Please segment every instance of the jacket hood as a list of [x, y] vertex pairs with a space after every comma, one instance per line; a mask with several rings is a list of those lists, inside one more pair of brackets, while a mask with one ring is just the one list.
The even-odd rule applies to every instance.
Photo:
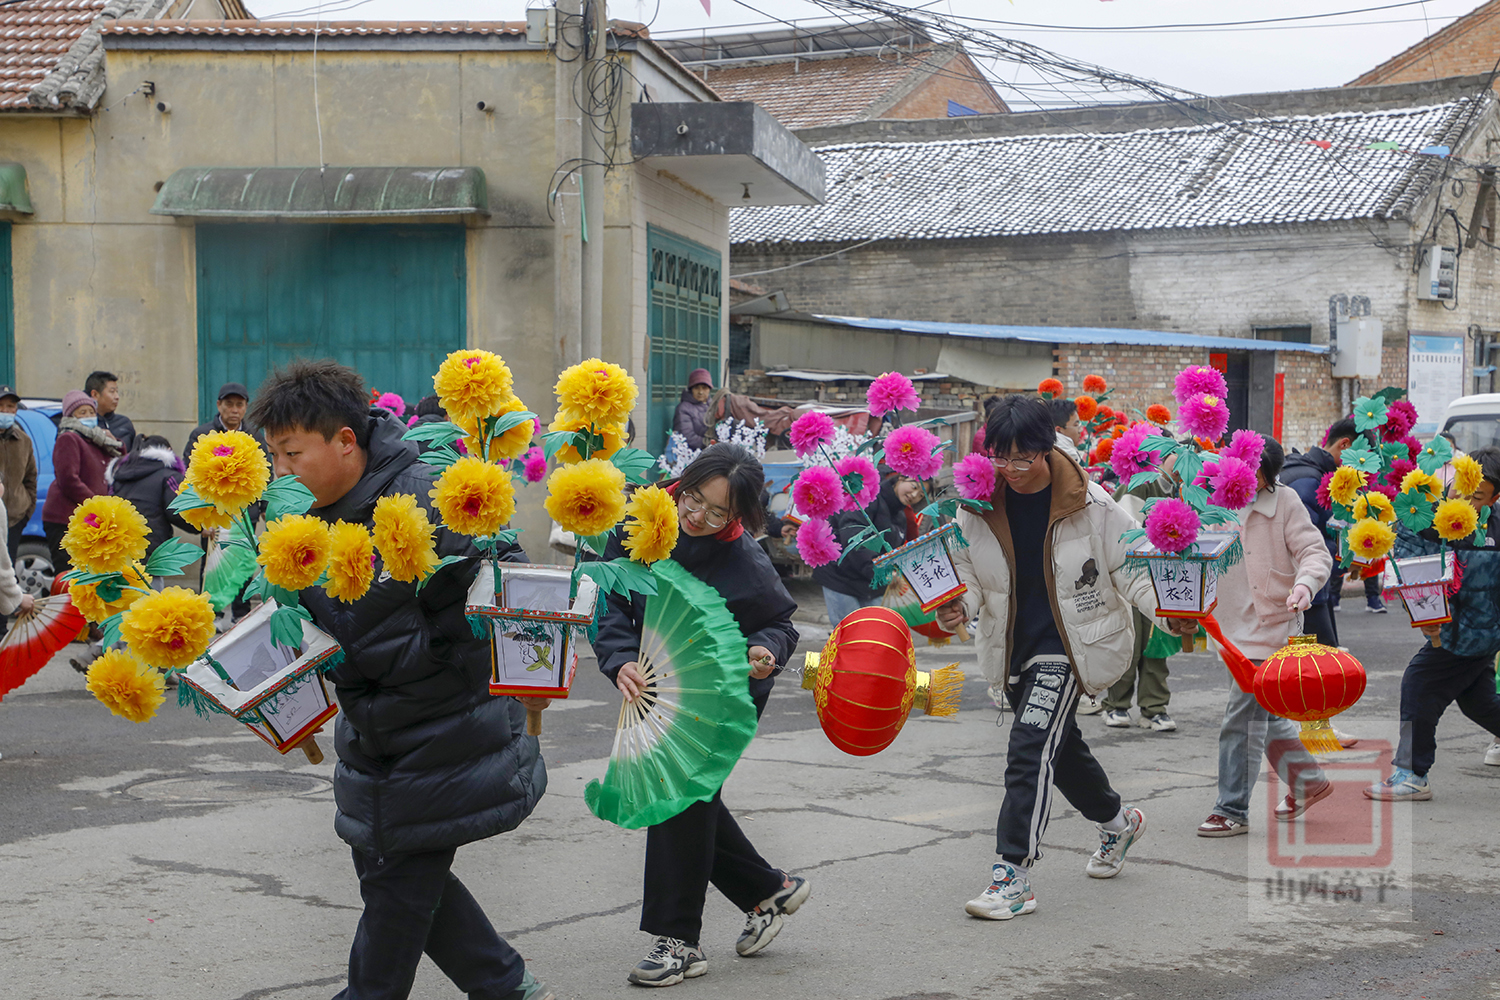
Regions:
[[1328, 452], [1320, 447], [1311, 447], [1304, 453], [1298, 453], [1287, 456], [1284, 462], [1282, 480], [1287, 482], [1285, 474], [1298, 468], [1308, 468], [1317, 470], [1319, 475], [1336, 470], [1339, 466], [1339, 462]]
[[406, 429], [401, 420], [382, 408], [371, 408], [369, 419], [369, 435], [366, 450], [366, 468], [361, 478], [345, 496], [324, 508], [312, 512], [328, 521], [341, 519], [352, 523], [362, 523], [368, 520], [377, 502], [397, 477], [419, 461], [419, 450], [414, 442], [401, 440]]
[[146, 478], [162, 468], [180, 472], [185, 471], [182, 462], [171, 448], [152, 446], [143, 449], [135, 454], [123, 456], [111, 462], [106, 472], [106, 481], [112, 484], [119, 482], [135, 482]]

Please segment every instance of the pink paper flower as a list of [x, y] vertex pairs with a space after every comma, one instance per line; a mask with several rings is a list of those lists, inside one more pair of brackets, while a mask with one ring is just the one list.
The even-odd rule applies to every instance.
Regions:
[[953, 469], [954, 485], [960, 495], [966, 499], [989, 502], [996, 486], [996, 470], [989, 457], [979, 453], [971, 453], [962, 460], [955, 464]]
[[920, 404], [920, 398], [911, 380], [898, 372], [888, 372], [875, 379], [867, 391], [867, 407], [872, 416], [882, 416], [896, 410], [905, 410], [916, 411]]
[[534, 446], [525, 455], [523, 459], [523, 477], [527, 483], [537, 483], [547, 476], [547, 463], [543, 449]]
[[866, 508], [879, 494], [881, 485], [878, 471], [872, 462], [863, 456], [850, 455], [835, 462], [834, 469], [840, 477], [858, 475], [861, 479], [861, 483], [857, 491], [846, 502], [845, 509], [852, 511]]
[[1316, 491], [1316, 499], [1319, 505], [1325, 509], [1331, 511], [1333, 504], [1331, 496], [1330, 487], [1334, 472], [1330, 471], [1323, 476]]
[[1417, 468], [1416, 464], [1409, 459], [1397, 458], [1390, 462], [1385, 481], [1398, 487], [1406, 475]]
[[1395, 500], [1399, 491], [1397, 486], [1386, 483], [1371, 483], [1367, 485], [1367, 490], [1381, 493], [1391, 500]]
[[379, 408], [385, 409], [399, 417], [405, 415], [406, 405], [402, 397], [395, 393], [388, 392], [380, 395], [374, 405]]
[[1387, 404], [1387, 423], [1382, 427], [1381, 436], [1385, 441], [1396, 441], [1401, 440], [1410, 434], [1418, 419], [1418, 413], [1414, 405], [1407, 399], [1401, 399]]
[[1174, 383], [1174, 396], [1178, 403], [1183, 404], [1196, 395], [1208, 394], [1222, 399], [1227, 393], [1227, 386], [1222, 374], [1213, 368], [1195, 365], [1186, 368], [1176, 376]]
[[1139, 424], [1125, 431], [1123, 435], [1115, 440], [1109, 459], [1111, 467], [1122, 482], [1128, 482], [1132, 476], [1149, 470], [1155, 466], [1155, 454], [1141, 448], [1147, 438], [1155, 435], [1155, 428], [1148, 424]]
[[797, 511], [805, 517], [816, 519], [826, 518], [844, 509], [846, 497], [839, 477], [832, 469], [825, 466], [810, 466], [802, 471], [792, 489], [792, 498]]
[[1253, 465], [1222, 451], [1216, 459], [1205, 463], [1195, 484], [1213, 489], [1208, 502], [1214, 505], [1232, 510], [1240, 510], [1248, 506], [1254, 501], [1257, 490], [1256, 470], [1259, 464]]
[[1415, 463], [1423, 448], [1422, 444], [1413, 436], [1407, 435], [1401, 439], [1401, 443], [1407, 447], [1409, 461]]
[[416, 426], [421, 416], [417, 414], [413, 414], [407, 421], [406, 426], [409, 428]]
[[1194, 436], [1203, 438], [1209, 441], [1217, 441], [1226, 430], [1229, 418], [1228, 406], [1223, 397], [1210, 394], [1200, 394], [1191, 397], [1181, 403], [1178, 415], [1179, 423], [1184, 429]]
[[1187, 503], [1174, 497], [1157, 500], [1152, 507], [1145, 521], [1145, 529], [1148, 540], [1159, 550], [1165, 552], [1181, 552], [1193, 544], [1196, 540], [1201, 524], [1198, 513]]
[[842, 555], [842, 549], [835, 537], [830, 525], [826, 520], [814, 518], [804, 522], [797, 530], [795, 543], [797, 551], [805, 564], [813, 569], [835, 561]]
[[1251, 430], [1237, 430], [1233, 435], [1230, 444], [1221, 450], [1220, 454], [1238, 459], [1254, 469], [1259, 468], [1264, 448], [1264, 437]]
[[835, 434], [835, 424], [831, 417], [819, 411], [809, 411], [797, 418], [791, 425], [789, 432], [789, 438], [798, 457], [805, 457], [815, 451], [821, 445], [831, 440]]
[[905, 426], [894, 431], [885, 438], [884, 451], [886, 465], [901, 475], [920, 480], [932, 478], [942, 469], [942, 454], [934, 454], [940, 443], [936, 435], [923, 428], [915, 426]]

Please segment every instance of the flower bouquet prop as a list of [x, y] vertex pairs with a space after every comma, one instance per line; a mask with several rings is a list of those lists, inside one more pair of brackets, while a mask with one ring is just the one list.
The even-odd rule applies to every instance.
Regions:
[[[1125, 428], [1129, 420], [1123, 412], [1118, 412], [1107, 403], [1113, 392], [1104, 377], [1097, 374], [1091, 374], [1084, 377], [1082, 384], [1083, 393], [1073, 399], [1077, 415], [1084, 432], [1084, 439], [1079, 448], [1080, 454], [1092, 458], [1098, 441], [1110, 440], [1115, 427]], [[1043, 400], [1050, 401], [1063, 395], [1065, 388], [1062, 382], [1055, 378], [1048, 378], [1039, 383], [1037, 391]]]

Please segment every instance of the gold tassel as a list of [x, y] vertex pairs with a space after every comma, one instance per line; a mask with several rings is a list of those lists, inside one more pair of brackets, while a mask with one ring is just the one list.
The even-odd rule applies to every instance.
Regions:
[[965, 676], [961, 668], [955, 663], [932, 672], [918, 672], [913, 707], [921, 709], [929, 716], [947, 716], [956, 714], [959, 709]]
[[820, 656], [819, 652], [806, 652], [801, 684], [802, 689], [811, 690], [815, 688]]
[[948, 645], [951, 641], [950, 637], [942, 637], [936, 638], [928, 636], [926, 645], [940, 647]]
[[1312, 753], [1330, 753], [1342, 751], [1342, 747], [1329, 719], [1302, 722], [1299, 737], [1305, 748]]

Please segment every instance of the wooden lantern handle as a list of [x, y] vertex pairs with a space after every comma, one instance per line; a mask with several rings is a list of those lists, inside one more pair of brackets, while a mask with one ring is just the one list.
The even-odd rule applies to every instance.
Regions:
[[956, 636], [960, 642], [967, 642], [971, 639], [965, 623], [961, 622], [957, 625]]
[[324, 756], [314, 736], [310, 735], [298, 744], [305, 754], [308, 760], [312, 764], [321, 764], [324, 760]]
[[542, 711], [537, 709], [527, 708], [527, 735], [538, 736], [542, 733]]
[[1191, 634], [1181, 636], [1181, 645], [1183, 653], [1191, 653], [1195, 651], [1195, 634]]

